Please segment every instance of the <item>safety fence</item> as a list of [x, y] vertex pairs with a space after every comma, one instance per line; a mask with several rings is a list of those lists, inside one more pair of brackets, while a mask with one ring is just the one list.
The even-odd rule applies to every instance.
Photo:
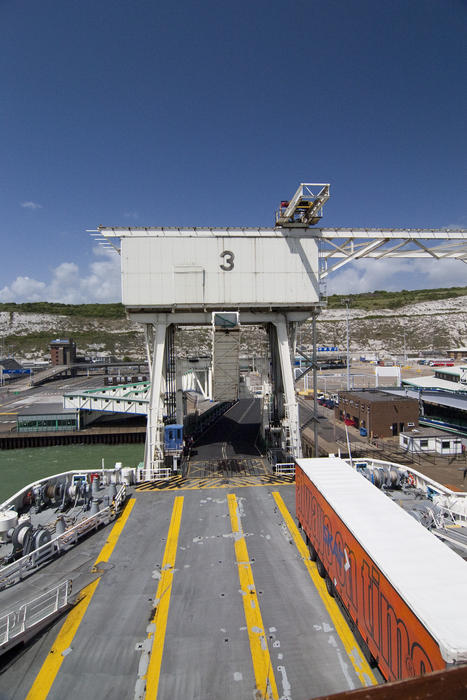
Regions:
[[168, 480], [172, 475], [172, 469], [169, 467], [162, 467], [156, 468], [149, 470], [145, 469], [143, 462], [136, 468], [136, 482], [140, 483], [144, 481], [161, 480]]
[[276, 475], [289, 476], [293, 476], [295, 473], [295, 463], [276, 463], [274, 466], [274, 472]]
[[41, 626], [69, 605], [72, 586], [71, 580], [65, 580], [45, 593], [41, 595], [0, 617], [0, 654], [6, 651], [8, 647], [21, 641], [24, 636]]

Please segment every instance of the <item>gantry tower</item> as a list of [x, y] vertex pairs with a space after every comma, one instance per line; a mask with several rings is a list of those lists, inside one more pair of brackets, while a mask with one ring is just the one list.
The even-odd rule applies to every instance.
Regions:
[[291, 200], [281, 202], [274, 228], [202, 228], [100, 227], [92, 233], [101, 238], [102, 243], [113, 247], [121, 254], [122, 301], [130, 318], [144, 325], [151, 386], [145, 454], [146, 479], [158, 476], [163, 465], [163, 415], [175, 407], [165, 405], [169, 384], [173, 384], [174, 371], [169, 352], [176, 326], [212, 326], [214, 313], [237, 312], [240, 324], [264, 325], [268, 331], [271, 349], [274, 415], [281, 431], [283, 448], [294, 457], [301, 457], [298, 411], [292, 366], [297, 328], [311, 317], [314, 325], [324, 303], [319, 286], [326, 276], [348, 263], [360, 259], [406, 258], [439, 260], [452, 259], [467, 262], [467, 229], [394, 229], [316, 228], [330, 194], [330, 184], [302, 183]]

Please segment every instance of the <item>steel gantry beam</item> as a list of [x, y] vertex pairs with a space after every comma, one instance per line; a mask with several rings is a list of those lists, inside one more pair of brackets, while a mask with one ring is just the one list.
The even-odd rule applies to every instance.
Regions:
[[201, 228], [162, 228], [132, 227], [126, 228], [100, 227], [92, 232], [104, 246], [109, 243], [120, 253], [120, 238], [152, 236], [164, 238], [180, 237], [207, 238], [213, 237], [234, 238], [238, 236], [258, 238], [277, 238], [284, 235], [301, 238], [315, 238], [320, 244], [320, 280], [349, 263], [361, 259], [406, 259], [459, 260], [467, 264], [467, 229], [401, 229], [379, 228]]
[[320, 278], [324, 278], [347, 263], [364, 258], [378, 260], [394, 258], [403, 259], [459, 260], [467, 264], [467, 229], [368, 229], [346, 228], [313, 229], [312, 233], [320, 240], [320, 257], [321, 263]]

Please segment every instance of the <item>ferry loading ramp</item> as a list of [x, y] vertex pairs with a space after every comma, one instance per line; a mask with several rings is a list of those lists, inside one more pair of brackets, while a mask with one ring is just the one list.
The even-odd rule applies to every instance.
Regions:
[[[251, 696], [275, 698], [291, 696], [297, 700], [376, 683], [374, 676], [338, 611], [330, 602], [314, 566], [299, 547], [305, 547], [294, 523], [294, 487], [287, 479], [264, 485], [260, 476], [250, 475], [248, 483], [243, 477], [226, 474], [222, 484], [218, 479], [165, 481], [165, 489], [149, 483], [136, 487], [120, 520], [120, 534], [102, 530], [73, 549], [71, 559], [61, 558], [40, 572], [34, 586], [43, 587], [54, 578], [94, 568], [99, 577], [82, 590], [83, 599], [64, 620], [55, 623], [31, 645], [10, 656], [0, 679], [0, 691], [9, 700], [29, 698], [86, 699], [144, 697], [146, 682], [158, 685], [155, 693], [146, 697], [197, 698], [219, 697], [240, 700]], [[229, 459], [253, 458], [254, 446], [245, 437], [241, 425], [250, 433], [257, 431], [256, 400], [246, 400], [230, 414], [231, 426], [239, 439], [231, 443], [227, 433], [220, 432], [217, 452], [207, 444], [199, 444], [200, 456], [222, 459], [222, 449]], [[109, 558], [101, 560], [111, 541], [114, 548]], [[149, 660], [152, 649], [160, 659], [160, 663]]]

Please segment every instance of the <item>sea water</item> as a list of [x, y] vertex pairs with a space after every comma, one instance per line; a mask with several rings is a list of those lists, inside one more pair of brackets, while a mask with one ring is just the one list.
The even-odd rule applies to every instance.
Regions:
[[110, 445], [105, 444], [56, 446], [6, 450], [0, 450], [0, 504], [23, 487], [36, 480], [54, 474], [77, 469], [101, 469], [103, 459], [105, 468], [113, 468], [116, 462], [121, 462], [124, 467], [136, 467], [144, 458], [144, 442], [134, 444]]

